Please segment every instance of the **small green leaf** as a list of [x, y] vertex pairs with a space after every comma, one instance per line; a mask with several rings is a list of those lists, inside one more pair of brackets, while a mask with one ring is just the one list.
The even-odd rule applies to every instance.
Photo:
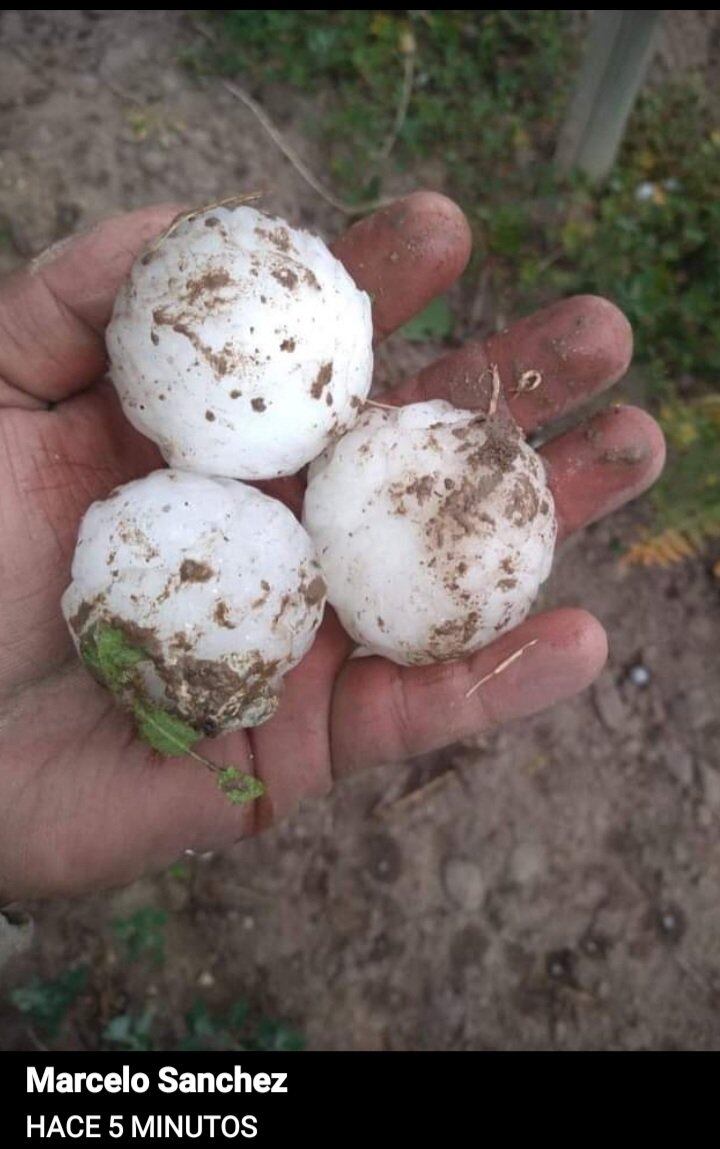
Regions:
[[159, 707], [137, 702], [133, 708], [137, 724], [138, 736], [160, 753], [169, 756], [183, 756], [189, 753], [192, 747], [202, 736], [199, 732], [182, 720], [170, 714]]
[[89, 970], [84, 965], [66, 970], [53, 980], [43, 981], [36, 979], [10, 992], [9, 999], [20, 1011], [29, 1016], [33, 1023], [50, 1037], [56, 1036], [67, 1014], [86, 984]]
[[254, 1037], [250, 1045], [251, 1049], [261, 1051], [278, 1051], [287, 1052], [304, 1050], [306, 1039], [283, 1022], [268, 1018], [264, 1018], [259, 1021]]
[[455, 320], [451, 309], [445, 297], [437, 297], [420, 313], [402, 327], [401, 332], [409, 341], [422, 342], [433, 340], [442, 340], [449, 337], [453, 332]]
[[239, 1000], [232, 1004], [225, 1014], [225, 1019], [228, 1026], [231, 1030], [236, 1032], [241, 1030], [247, 1022], [250, 1010], [248, 1003], [243, 1000]]
[[131, 680], [134, 667], [149, 656], [142, 648], [131, 643], [121, 629], [104, 623], [98, 623], [81, 640], [81, 655], [88, 667], [113, 691], [118, 692]]
[[157, 965], [162, 965], [165, 959], [165, 931], [169, 914], [162, 908], [142, 907], [127, 917], [115, 919], [112, 924], [114, 934], [124, 946], [128, 960], [133, 963], [146, 955]]
[[190, 725], [159, 707], [137, 701], [133, 707], [139, 737], [160, 753], [169, 756], [189, 756], [202, 763], [216, 774], [219, 788], [233, 804], [243, 804], [260, 797], [264, 792], [264, 785], [252, 776], [241, 772], [232, 766], [220, 769], [207, 759], [193, 750], [194, 745], [203, 736]]
[[204, 1037], [212, 1033], [214, 1029], [212, 1021], [207, 1005], [200, 999], [195, 998], [190, 1009], [185, 1016], [188, 1035], [194, 1038], [200, 1037]]
[[102, 1032], [102, 1036], [105, 1041], [115, 1043], [130, 1051], [153, 1051], [152, 1026], [155, 1010], [151, 1007], [147, 1007], [140, 1015], [124, 1014], [113, 1017]]
[[218, 786], [233, 804], [243, 804], [261, 797], [265, 791], [263, 784], [254, 776], [242, 773], [232, 766], [220, 770], [218, 774]]

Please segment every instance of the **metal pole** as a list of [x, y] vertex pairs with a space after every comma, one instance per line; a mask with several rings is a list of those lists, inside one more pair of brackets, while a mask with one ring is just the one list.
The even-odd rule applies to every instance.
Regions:
[[584, 59], [556, 150], [555, 162], [559, 171], [566, 173], [575, 168], [584, 172], [594, 181], [601, 181], [609, 174], [622, 141], [627, 121], [646, 74], [654, 49], [655, 33], [663, 10], [597, 11], [592, 12]]

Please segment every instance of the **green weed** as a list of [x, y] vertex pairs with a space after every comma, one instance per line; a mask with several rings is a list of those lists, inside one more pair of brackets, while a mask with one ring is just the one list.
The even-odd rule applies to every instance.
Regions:
[[84, 965], [62, 971], [56, 978], [48, 980], [34, 979], [27, 984], [10, 991], [9, 999], [43, 1035], [49, 1038], [56, 1037], [71, 1008], [87, 983], [88, 971]]
[[[237, 1052], [264, 1050], [294, 1051], [304, 1049], [305, 1039], [284, 1022], [262, 1016], [254, 1019], [247, 1003], [241, 1000], [222, 1011], [222, 1016], [212, 1013], [201, 999], [196, 999], [185, 1017], [185, 1034], [174, 1048], [181, 1051], [223, 1050]], [[127, 1050], [154, 1050], [160, 1048], [153, 1033], [153, 1025], [157, 1015], [151, 1006], [137, 1014], [125, 1013], [114, 1017], [105, 1028], [102, 1035], [104, 1041]]]
[[165, 934], [168, 917], [167, 912], [162, 909], [151, 907], [143, 907], [127, 917], [117, 919], [112, 923], [114, 935], [122, 945], [126, 960], [132, 963], [142, 958], [147, 958], [158, 967], [165, 962]]

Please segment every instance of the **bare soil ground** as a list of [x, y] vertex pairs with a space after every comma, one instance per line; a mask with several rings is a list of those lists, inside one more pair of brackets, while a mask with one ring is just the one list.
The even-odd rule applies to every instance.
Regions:
[[[664, 571], [623, 570], [617, 559], [618, 544], [632, 539], [644, 514], [640, 503], [566, 545], [542, 605], [583, 603], [602, 619], [610, 634], [611, 659], [599, 682], [581, 698], [536, 718], [410, 765], [390, 765], [344, 783], [326, 800], [312, 802], [285, 825], [220, 857], [189, 860], [186, 877], [165, 875], [112, 894], [30, 908], [37, 920], [33, 945], [2, 972], [6, 987], [54, 974], [80, 958], [92, 964], [92, 1006], [81, 1004], [63, 1034], [68, 1048], [94, 1048], [108, 1016], [156, 1002], [163, 1042], [178, 1039], [182, 1013], [196, 995], [218, 1008], [242, 996], [268, 1015], [288, 1017], [316, 1049], [720, 1049], [720, 742], [718, 585], [706, 560]], [[245, 111], [213, 81], [199, 86], [178, 63], [178, 55], [196, 34], [183, 13], [160, 11], [1, 12], [0, 16], [0, 217], [10, 241], [0, 248], [1, 270], [98, 217], [155, 200], [202, 201], [250, 188], [266, 190], [268, 208], [331, 236], [343, 223], [297, 176]], [[121, 965], [112, 937], [112, 920], [146, 904], [170, 911], [166, 962], [154, 972]], [[686, 54], [678, 22], [666, 33], [668, 66], [719, 66], [705, 13], [670, 12], [676, 22], [687, 17]], [[299, 127], [310, 110], [278, 91], [271, 111], [317, 171], [323, 162]], [[33, 1043], [22, 1016], [1, 1004], [2, 1048], [24, 1048]], [[380, 359], [383, 377], [412, 368], [419, 352], [396, 338]], [[628, 671], [639, 664], [649, 670], [647, 686], [634, 685]]]

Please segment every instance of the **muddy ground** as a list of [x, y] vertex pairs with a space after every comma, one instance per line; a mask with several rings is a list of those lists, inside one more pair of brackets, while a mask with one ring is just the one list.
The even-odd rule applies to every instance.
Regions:
[[[6, 988], [54, 975], [79, 959], [93, 967], [90, 988], [66, 1022], [59, 1045], [94, 1049], [109, 1017], [154, 1003], [159, 1044], [171, 1044], [182, 1034], [181, 1016], [195, 996], [218, 1008], [244, 997], [262, 1014], [287, 1018], [314, 1049], [715, 1049], [720, 1047], [720, 712], [718, 708], [719, 590], [708, 558], [667, 571], [623, 570], [617, 551], [635, 536], [645, 513], [641, 503], [572, 540], [563, 550], [543, 605], [581, 603], [597, 614], [610, 632], [611, 659], [599, 682], [582, 697], [539, 717], [413, 764], [385, 767], [342, 784], [328, 800], [315, 801], [282, 827], [219, 857], [187, 860], [184, 870], [81, 901], [31, 907], [36, 923], [32, 946], [3, 970]], [[269, 208], [330, 235], [343, 223], [297, 176], [242, 107], [213, 81], [198, 86], [177, 61], [198, 33], [179, 11], [4, 12], [0, 16], [0, 216], [7, 242], [0, 246], [0, 268], [7, 269], [60, 236], [115, 210], [163, 199], [210, 200], [247, 188], [263, 188]], [[164, 964], [124, 963], [111, 924], [142, 906], [162, 906], [170, 913]], [[718, 67], [705, 13], [671, 12], [664, 59], [668, 67]], [[309, 110], [279, 91], [271, 94], [271, 111], [317, 171], [323, 160], [299, 127]], [[16, 1010], [2, 1004], [0, 1048], [26, 1048], [39, 1040]], [[393, 379], [427, 353], [395, 339], [381, 357], [381, 377]], [[629, 672], [640, 665], [650, 673], [647, 685], [636, 685]]]

